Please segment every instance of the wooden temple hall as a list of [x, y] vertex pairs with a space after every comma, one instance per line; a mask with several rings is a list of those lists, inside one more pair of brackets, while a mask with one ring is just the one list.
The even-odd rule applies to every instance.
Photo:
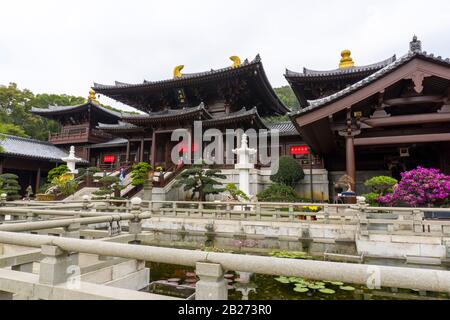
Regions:
[[[175, 67], [172, 78], [160, 81], [146, 81], [136, 84], [117, 82], [113, 85], [94, 84], [87, 103], [79, 106], [61, 106], [44, 109], [32, 109], [33, 113], [58, 121], [61, 125], [61, 132], [50, 136], [49, 141], [63, 149], [75, 144], [77, 154], [96, 166], [106, 169], [113, 169], [141, 161], [146, 161], [170, 171], [176, 164], [171, 163], [170, 154], [175, 142], [170, 141], [171, 132], [177, 128], [191, 129], [194, 121], [202, 121], [204, 130], [210, 128], [224, 129], [275, 128], [280, 130], [280, 155], [289, 155], [297, 159], [307, 174], [314, 172], [314, 188], [322, 188], [322, 200], [332, 195], [334, 182], [345, 173], [354, 180], [353, 186], [358, 193], [364, 192], [363, 180], [381, 174], [399, 177], [399, 173], [419, 165], [438, 168], [450, 174], [450, 60], [422, 51], [421, 42], [414, 37], [406, 54], [399, 57], [394, 56], [376, 63], [364, 66], [356, 66], [348, 50], [342, 51], [340, 61], [336, 70], [320, 71], [304, 68], [301, 73], [287, 70], [285, 76], [300, 103], [300, 110], [290, 111], [276, 95], [266, 76], [260, 57], [242, 62], [235, 56], [231, 57], [232, 64], [225, 68], [197, 73], [182, 73], [183, 65]], [[96, 99], [96, 94], [101, 94], [139, 110], [140, 114], [118, 113], [101, 106]], [[273, 122], [274, 116], [286, 116], [282, 120]]]
[[[293, 123], [286, 117], [284, 121], [274, 123], [266, 121], [267, 117], [286, 115], [290, 111], [278, 98], [268, 80], [259, 55], [251, 61], [246, 60], [242, 62], [237, 56], [232, 56], [230, 66], [220, 69], [196, 73], [182, 73], [183, 66], [175, 66], [172, 79], [157, 81], [146, 81], [136, 84], [117, 82], [113, 85], [94, 84], [87, 103], [82, 105], [69, 107], [59, 106], [46, 109], [33, 109], [32, 113], [58, 121], [61, 125], [61, 132], [50, 136], [50, 142], [66, 148], [71, 145], [75, 145], [77, 155], [89, 161], [91, 165], [106, 169], [113, 169], [144, 161], [148, 162], [155, 166], [160, 166], [166, 171], [170, 171], [177, 165], [171, 162], [171, 150], [179, 141], [171, 141], [171, 133], [178, 128], [185, 128], [192, 131], [194, 121], [201, 121], [203, 129], [216, 128], [224, 132], [228, 129], [268, 129], [275, 128], [280, 131], [280, 153], [286, 154], [294, 153], [301, 163], [321, 166], [320, 158], [308, 157], [307, 147], [302, 141]], [[103, 107], [96, 101], [96, 93], [101, 94], [133, 107], [142, 112], [133, 114], [117, 113]]]
[[421, 43], [415, 36], [410, 43], [409, 52], [398, 59], [394, 56], [380, 63], [363, 67], [355, 67], [349, 51], [343, 51], [339, 69], [330, 71], [314, 71], [306, 69], [301, 73], [287, 71], [286, 76], [302, 105], [299, 111], [291, 114], [291, 118], [294, 122], [303, 140], [318, 154], [323, 156], [325, 167], [329, 172], [344, 171], [358, 184], [357, 188], [370, 175], [383, 173], [398, 178], [400, 172], [420, 166], [438, 168], [450, 174], [450, 60], [422, 51]]

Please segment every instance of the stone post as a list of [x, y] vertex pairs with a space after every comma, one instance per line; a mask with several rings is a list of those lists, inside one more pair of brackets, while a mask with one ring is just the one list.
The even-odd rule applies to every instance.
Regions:
[[[6, 206], [6, 201], [7, 197], [6, 193], [2, 193], [0, 196], [0, 207], [2, 207]], [[0, 215], [0, 223], [4, 221], [5, 219], [5, 215], [1, 214]]]
[[40, 263], [39, 283], [43, 284], [54, 285], [66, 282], [69, 276], [68, 272], [68, 268], [71, 264], [71, 260], [69, 256], [68, 252], [61, 250], [59, 247], [51, 245], [42, 245], [41, 248], [44, 259]]
[[196, 262], [196, 273], [200, 279], [196, 285], [196, 289], [195, 300], [227, 300], [228, 296], [227, 284], [223, 276], [223, 269], [220, 264], [204, 262]]
[[[142, 221], [140, 217], [142, 199], [138, 198], [139, 197], [135, 197], [131, 199], [131, 208], [130, 213], [134, 215], [134, 218], [129, 221], [129, 233], [134, 235], [136, 236], [142, 232]], [[134, 243], [138, 243], [137, 239], [131, 242]]]
[[83, 202], [82, 203], [82, 211], [88, 211], [90, 197], [88, 195], [84, 195], [82, 198]]
[[[73, 223], [75, 224], [71, 224], [68, 226], [64, 227], [64, 232], [62, 236], [64, 237], [71, 238], [79, 239], [80, 237], [80, 224], [78, 223]], [[69, 254], [72, 266], [73, 265], [79, 265], [79, 253], [77, 252], [70, 252]]]
[[38, 216], [37, 214], [32, 212], [28, 212], [27, 215], [27, 221], [31, 222], [36, 221], [38, 220]]
[[422, 223], [424, 215], [422, 210], [413, 210], [413, 232], [416, 233], [423, 233], [423, 225]]

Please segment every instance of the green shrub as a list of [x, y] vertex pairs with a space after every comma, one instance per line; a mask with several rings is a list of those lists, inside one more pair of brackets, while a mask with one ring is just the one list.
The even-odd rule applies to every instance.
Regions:
[[387, 176], [377, 176], [365, 181], [364, 185], [371, 188], [372, 192], [376, 193], [380, 195], [384, 195], [389, 192], [393, 192], [393, 188], [398, 182], [397, 180], [391, 177]]
[[138, 186], [142, 185], [146, 182], [148, 178], [148, 174], [152, 167], [151, 165], [145, 162], [141, 162], [134, 165], [133, 164], [131, 175], [132, 181], [132, 185], [134, 186]]
[[275, 174], [271, 176], [271, 180], [274, 182], [295, 188], [298, 182], [303, 179], [305, 175], [303, 169], [295, 159], [289, 156], [282, 156], [279, 160], [278, 170]]
[[6, 193], [7, 195], [7, 200], [17, 200], [21, 198], [20, 192], [21, 188], [18, 181], [18, 176], [10, 173], [0, 174], [0, 193]]
[[291, 187], [283, 184], [279, 184], [275, 183], [270, 186], [259, 193], [257, 195], [258, 200], [262, 202], [297, 202], [301, 201], [301, 199], [294, 189]]
[[241, 199], [248, 201], [250, 200], [249, 196], [239, 189], [235, 183], [230, 183], [226, 185], [224, 191], [229, 193], [229, 194], [233, 200], [238, 201]]
[[115, 194], [119, 194], [120, 196], [120, 189], [121, 191], [124, 187], [119, 184], [120, 178], [116, 176], [106, 176], [101, 178], [97, 181], [101, 184], [101, 187], [96, 191], [93, 194], [98, 197], [103, 198], [108, 195]]
[[366, 202], [371, 205], [375, 205], [379, 204], [377, 199], [381, 196], [385, 196], [388, 193], [393, 193], [393, 188], [398, 182], [397, 180], [391, 177], [387, 176], [377, 176], [372, 178], [365, 181], [364, 185], [371, 188], [371, 192], [363, 195], [366, 199]]
[[64, 174], [68, 172], [69, 172], [68, 166], [64, 164], [52, 169], [48, 172], [47, 178], [47, 182], [51, 183], [55, 178], [59, 178], [60, 177]]

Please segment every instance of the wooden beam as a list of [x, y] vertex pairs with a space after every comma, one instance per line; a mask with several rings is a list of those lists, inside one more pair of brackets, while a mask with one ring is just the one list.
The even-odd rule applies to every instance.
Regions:
[[414, 125], [430, 123], [435, 123], [450, 122], [450, 113], [427, 113], [425, 114], [404, 115], [400, 116], [392, 116], [383, 118], [361, 119], [361, 123], [362, 122], [372, 127], [396, 126], [399, 125]]
[[440, 133], [436, 134], [411, 135], [397, 136], [374, 137], [366, 138], [354, 138], [354, 144], [356, 146], [379, 145], [393, 144], [416, 143], [437, 142], [450, 141], [450, 133]]

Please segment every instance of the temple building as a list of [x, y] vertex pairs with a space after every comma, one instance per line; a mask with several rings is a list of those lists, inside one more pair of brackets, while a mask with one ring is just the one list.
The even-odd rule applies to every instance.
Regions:
[[19, 183], [21, 187], [21, 193], [25, 194], [26, 187], [31, 186], [34, 194], [39, 189], [41, 185], [45, 183], [45, 177], [50, 170], [63, 163], [62, 158], [68, 156], [67, 152], [51, 143], [42, 141], [9, 135], [4, 134], [0, 134], [0, 146], [3, 150], [0, 153], [0, 174], [7, 173], [16, 174], [19, 178]]
[[[50, 136], [50, 141], [64, 147], [76, 145], [78, 155], [89, 161], [90, 165], [112, 170], [143, 161], [149, 162], [155, 167], [162, 167], [164, 171], [170, 173], [176, 170], [177, 164], [172, 162], [171, 151], [178, 141], [171, 141], [171, 134], [175, 129], [186, 128], [192, 132], [194, 121], [201, 121], [203, 130], [214, 128], [225, 133], [226, 129], [267, 129], [276, 129], [280, 132], [279, 149], [281, 155], [293, 155], [307, 170], [321, 170], [323, 165], [319, 156], [309, 154], [309, 148], [302, 140], [293, 123], [287, 118], [283, 121], [269, 121], [268, 117], [285, 116], [290, 110], [278, 98], [268, 80], [259, 55], [251, 61], [246, 60], [242, 62], [237, 56], [230, 57], [232, 65], [225, 68], [196, 73], [182, 73], [183, 65], [174, 68], [173, 78], [160, 81], [146, 81], [136, 84], [117, 82], [113, 85], [104, 85], [95, 83], [87, 103], [79, 106], [65, 107], [51, 107], [47, 109], [32, 109], [33, 113], [58, 121], [61, 125], [61, 133]], [[101, 94], [139, 110], [142, 114], [119, 114], [106, 109], [97, 102], [95, 94]], [[224, 169], [234, 169], [233, 164], [227, 164], [223, 161], [224, 165], [216, 166]], [[321, 199], [327, 196], [328, 192], [320, 191]], [[268, 165], [265, 170], [267, 179], [270, 175]], [[165, 179], [164, 184], [170, 183], [170, 179]], [[259, 191], [263, 186], [254, 187]], [[240, 138], [235, 136], [236, 143]], [[258, 169], [263, 168], [257, 164]]]
[[321, 72], [305, 69], [303, 73], [286, 72], [286, 77], [300, 101], [302, 106], [300, 110], [290, 115], [304, 141], [310, 146], [315, 153], [322, 156], [332, 183], [338, 175], [345, 173], [352, 178], [358, 194], [364, 190], [362, 183], [369, 177], [382, 174], [399, 178], [399, 172], [412, 169], [419, 166], [438, 168], [450, 174], [450, 60], [422, 51], [421, 43], [415, 36], [410, 44], [409, 52], [399, 58], [393, 57], [379, 63], [363, 67], [355, 67], [349, 51], [344, 51], [339, 69]]
[[[32, 113], [59, 121], [62, 132], [49, 136], [49, 142], [66, 149], [71, 145], [76, 145], [78, 155], [89, 161], [90, 165], [112, 170], [142, 161], [161, 167], [170, 177], [158, 186], [164, 188], [176, 175], [177, 164], [171, 162], [171, 151], [178, 141], [171, 141], [171, 133], [178, 128], [193, 130], [193, 121], [201, 121], [203, 129], [216, 128], [223, 132], [227, 129], [276, 129], [280, 131], [279, 154], [293, 156], [303, 166], [306, 176], [297, 189], [303, 197], [318, 200], [333, 199], [335, 182], [346, 173], [353, 180], [352, 187], [359, 194], [366, 192], [363, 182], [372, 176], [387, 175], [399, 178], [400, 172], [420, 166], [439, 168], [450, 174], [450, 60], [422, 51], [421, 42], [414, 36], [407, 53], [399, 58], [395, 55], [379, 62], [363, 66], [356, 66], [349, 50], [343, 50], [337, 69], [322, 72], [303, 67], [303, 72], [286, 71], [285, 77], [300, 102], [300, 109], [292, 112], [278, 98], [268, 80], [259, 55], [251, 61], [242, 61], [236, 56], [230, 57], [233, 64], [225, 68], [196, 73], [183, 73], [183, 65], [175, 66], [172, 79], [131, 84], [118, 82], [112, 85], [94, 84], [87, 103], [78, 106], [32, 109]], [[95, 94], [100, 94], [140, 110], [140, 114], [117, 113], [101, 106]], [[254, 172], [253, 195], [270, 183], [270, 169], [258, 163]], [[234, 181], [233, 164], [218, 166]], [[284, 120], [272, 121], [278, 116], [284, 116]]]

